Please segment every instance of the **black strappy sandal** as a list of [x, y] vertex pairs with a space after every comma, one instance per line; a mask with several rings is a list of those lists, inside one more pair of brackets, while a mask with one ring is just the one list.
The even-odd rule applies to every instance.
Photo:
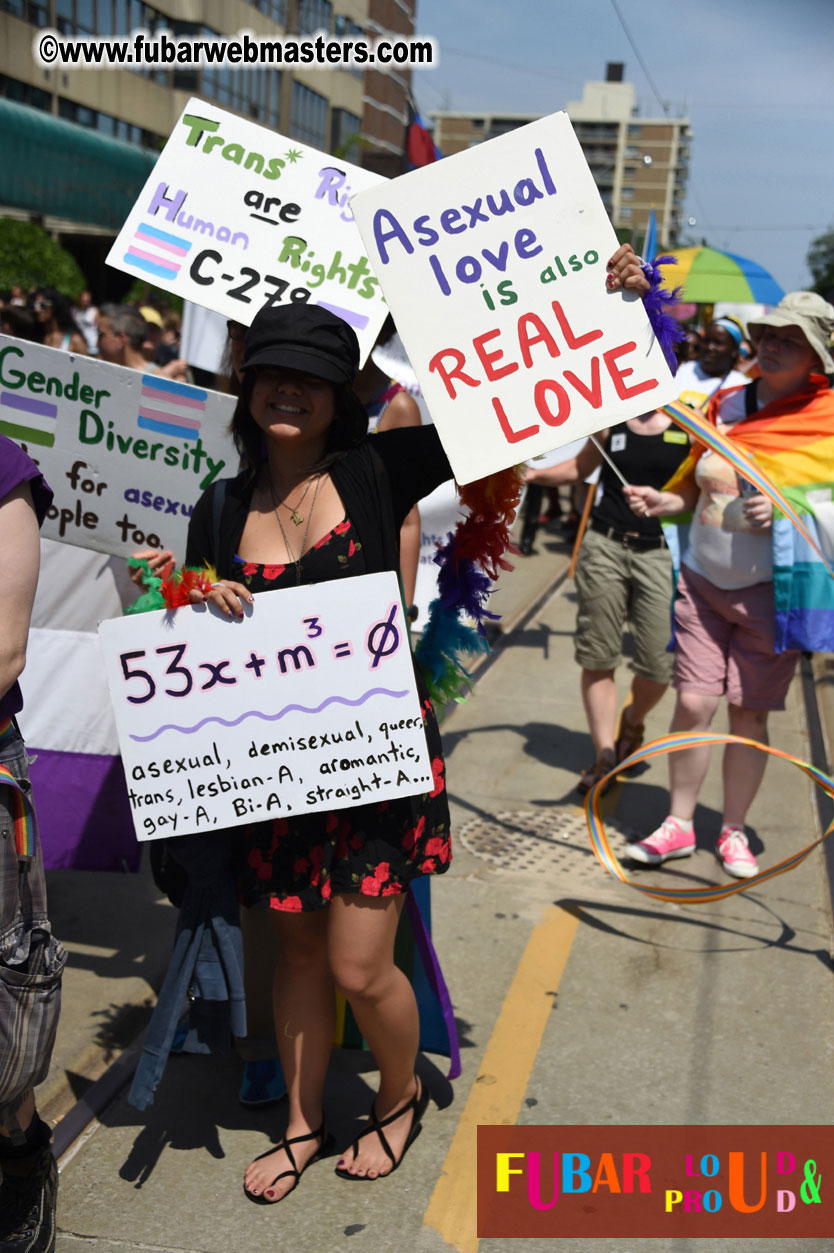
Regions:
[[[398, 1168], [408, 1150], [420, 1133], [422, 1126], [421, 1120], [425, 1113], [429, 1102], [429, 1093], [422, 1080], [417, 1079], [418, 1089], [413, 1098], [406, 1104], [381, 1120], [377, 1119], [374, 1103], [371, 1108], [369, 1125], [363, 1129], [352, 1143], [353, 1158], [354, 1162], [358, 1154], [358, 1144], [360, 1139], [373, 1133], [378, 1135], [384, 1151], [392, 1163], [391, 1169], [384, 1175], [377, 1175], [372, 1179], [367, 1175], [355, 1175], [343, 1168], [336, 1168], [335, 1172], [339, 1177], [352, 1181], [368, 1181], [373, 1182], [380, 1178], [386, 1178]], [[396, 1158], [381, 1130], [406, 1114], [409, 1110], [413, 1111], [411, 1127], [400, 1157]]]
[[[324, 1121], [319, 1129], [306, 1135], [285, 1138], [265, 1152], [257, 1156], [254, 1161], [260, 1160], [282, 1150], [286, 1152], [291, 1168], [278, 1174], [268, 1186], [272, 1188], [282, 1177], [294, 1176], [294, 1184], [284, 1195], [276, 1200], [268, 1200], [264, 1193], [254, 1194], [248, 1190], [244, 1183], [244, 1193], [252, 1203], [264, 1205], [277, 1204], [291, 1194], [297, 1186], [304, 1171], [318, 1159], [333, 1151], [333, 1138], [326, 1135]], [[321, 1146], [299, 1171], [290, 1145], [311, 1141], [309, 1140], [321, 1139]]]

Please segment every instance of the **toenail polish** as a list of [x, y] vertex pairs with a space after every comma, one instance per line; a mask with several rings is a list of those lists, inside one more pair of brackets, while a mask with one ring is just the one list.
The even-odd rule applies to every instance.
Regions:
[[275, 1195], [273, 1190], [267, 1190], [265, 1194], [266, 1196], [271, 1198]]

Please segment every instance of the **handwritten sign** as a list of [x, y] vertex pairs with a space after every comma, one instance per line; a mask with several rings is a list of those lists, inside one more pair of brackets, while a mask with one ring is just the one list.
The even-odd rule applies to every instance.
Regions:
[[243, 621], [230, 621], [206, 606], [103, 622], [99, 630], [137, 837], [141, 840], [175, 836], [289, 814], [333, 810], [431, 790], [432, 778], [396, 576], [389, 572], [352, 578], [349, 597], [343, 583], [325, 583], [261, 594]]
[[354, 327], [365, 359], [388, 311], [354, 223], [348, 199], [351, 192], [377, 186], [385, 179], [193, 97], [178, 121], [107, 259], [109, 264], [247, 325], [263, 306], [312, 302], [331, 310]]
[[568, 117], [561, 112], [351, 198], [354, 216], [459, 483], [468, 482], [665, 403], [676, 395], [674, 382], [638, 296], [606, 289], [606, 262], [619, 245]]
[[124, 557], [144, 547], [170, 548], [181, 560], [184, 556], [187, 527], [194, 503], [217, 476], [235, 474], [239, 460], [227, 430], [235, 398], [141, 372], [0, 335], [0, 432], [19, 443], [38, 464], [55, 495], [42, 531], [46, 537]]

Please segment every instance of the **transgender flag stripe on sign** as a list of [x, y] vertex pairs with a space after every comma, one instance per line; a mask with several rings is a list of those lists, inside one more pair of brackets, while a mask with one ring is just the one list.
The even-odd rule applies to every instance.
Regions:
[[194, 440], [198, 439], [201, 423], [198, 414], [205, 412], [207, 393], [203, 390], [153, 375], [143, 375], [142, 379], [141, 400], [137, 418], [138, 427], [169, 436]]
[[128, 264], [156, 276], [170, 279], [176, 278], [180, 270], [180, 259], [187, 257], [192, 244], [188, 239], [171, 234], [147, 223], [142, 223], [137, 229], [123, 260]]

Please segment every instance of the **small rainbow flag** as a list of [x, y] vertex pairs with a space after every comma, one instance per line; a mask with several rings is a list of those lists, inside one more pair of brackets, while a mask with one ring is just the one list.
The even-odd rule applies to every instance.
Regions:
[[141, 400], [137, 419], [139, 427], [168, 436], [194, 440], [198, 439], [201, 426], [200, 419], [206, 408], [207, 392], [189, 385], [172, 381], [156, 375], [148, 374], [142, 376]]
[[178, 236], [147, 223], [142, 223], [136, 231], [133, 240], [124, 256], [125, 263], [155, 276], [171, 280], [178, 276], [181, 266], [181, 261], [187, 256], [193, 243], [188, 239]]
[[[0, 785], [11, 787], [11, 813], [14, 825], [16, 849], [18, 858], [22, 860], [31, 860], [35, 853], [36, 835], [35, 814], [28, 795], [12, 773], [5, 765], [0, 764]], [[15, 738], [18, 733], [10, 717], [0, 721], [0, 746]]]
[[58, 411], [56, 405], [30, 396], [3, 390], [0, 394], [0, 432], [16, 441], [25, 441], [46, 447], [53, 447], [55, 439], [55, 431]]

